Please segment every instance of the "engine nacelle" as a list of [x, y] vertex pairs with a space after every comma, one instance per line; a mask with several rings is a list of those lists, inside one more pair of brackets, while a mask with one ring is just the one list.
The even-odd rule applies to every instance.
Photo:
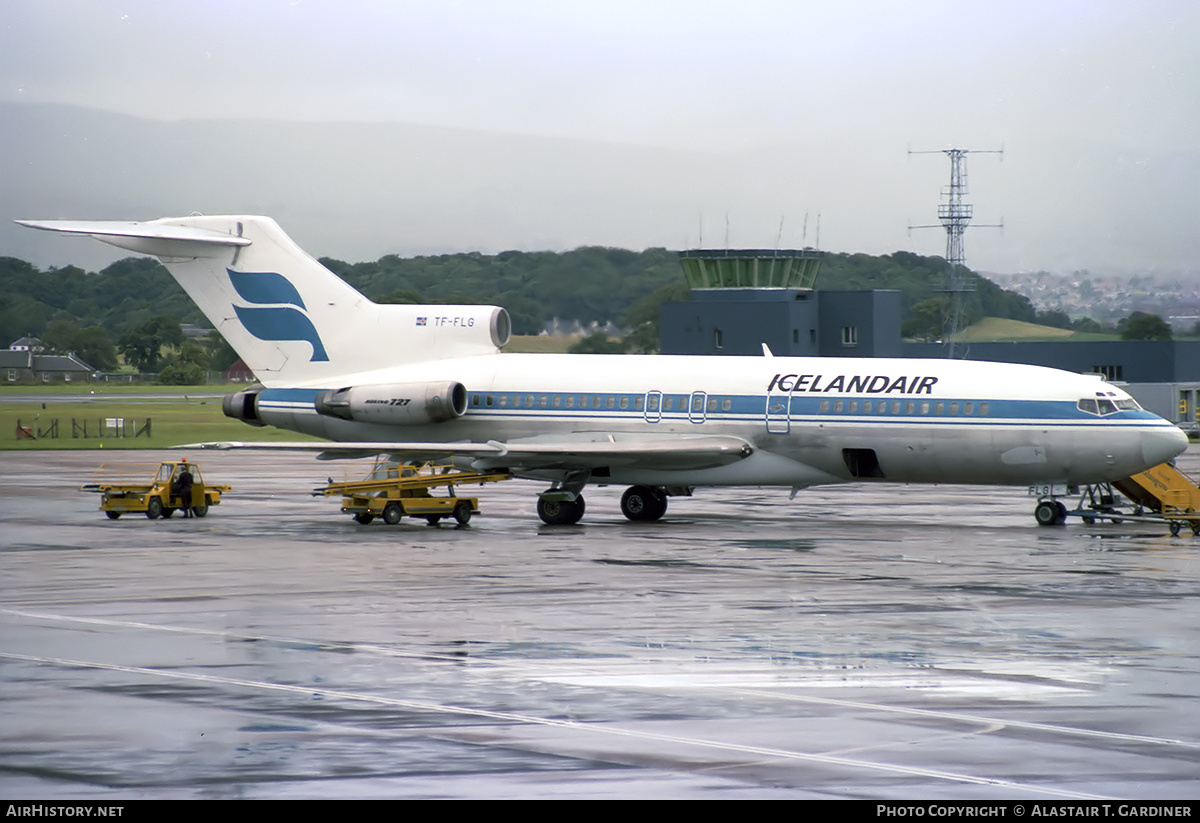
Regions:
[[254, 426], [263, 427], [267, 425], [259, 418], [257, 403], [259, 394], [259, 390], [244, 390], [224, 397], [222, 401], [222, 409], [225, 416], [239, 420]]
[[393, 425], [414, 425], [443, 422], [461, 417], [467, 410], [467, 392], [463, 384], [454, 381], [390, 384], [351, 387], [320, 392], [315, 399], [315, 407], [319, 414], [355, 421]]

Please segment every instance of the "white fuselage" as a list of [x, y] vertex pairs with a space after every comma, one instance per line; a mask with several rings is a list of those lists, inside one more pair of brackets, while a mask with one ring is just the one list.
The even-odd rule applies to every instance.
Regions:
[[[593, 481], [664, 486], [739, 485], [805, 486], [854, 480], [1004, 484], [1091, 483], [1121, 478], [1170, 459], [1187, 444], [1178, 428], [1136, 407], [1125, 392], [1096, 378], [1039, 367], [966, 361], [827, 358], [497, 354], [428, 361], [343, 376], [341, 386], [455, 380], [467, 387], [469, 408], [461, 418], [440, 423], [402, 426], [344, 420], [317, 414], [312, 401], [317, 390], [339, 387], [326, 383], [300, 388], [263, 390], [258, 412], [265, 423], [337, 441], [508, 442], [585, 432], [735, 435], [755, 446], [751, 457], [728, 465], [688, 471], [613, 467]], [[1084, 412], [1078, 402], [1100, 398], [1126, 407], [1104, 414]], [[554, 477], [551, 470], [528, 474]]]

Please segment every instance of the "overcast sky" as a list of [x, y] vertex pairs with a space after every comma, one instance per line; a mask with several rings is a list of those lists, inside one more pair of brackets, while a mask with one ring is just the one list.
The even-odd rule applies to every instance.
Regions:
[[[998, 271], [1117, 266], [1167, 271], [1200, 269], [1200, 4], [1187, 0], [1120, 2], [1109, 0], [830, 2], [365, 2], [350, 0], [6, 0], [0, 20], [0, 102], [71, 104], [161, 120], [240, 119], [405, 123], [602, 142], [712, 155], [723, 172], [691, 214], [667, 209], [658, 235], [619, 228], [600, 232], [609, 245], [683, 245], [706, 221], [718, 235], [728, 214], [736, 245], [775, 245], [780, 217], [791, 228], [784, 245], [799, 245], [804, 212], [821, 213], [823, 247], [882, 254], [900, 247], [937, 255], [945, 249], [942, 231], [907, 233], [908, 223], [934, 222], [940, 189], [949, 180], [949, 162], [941, 155], [908, 157], [906, 149], [1005, 149], [1004, 157], [970, 157], [971, 194], [978, 223], [1005, 221], [1005, 231], [978, 228], [967, 235], [968, 265]], [[448, 230], [443, 250], [569, 244], [584, 235], [549, 218], [504, 242], [463, 221], [459, 240]], [[760, 213], [747, 203], [749, 185], [763, 186], [763, 157], [787, 167], [785, 178], [798, 192]], [[592, 210], [600, 226], [618, 202]], [[627, 198], [655, 198], [633, 184]]]

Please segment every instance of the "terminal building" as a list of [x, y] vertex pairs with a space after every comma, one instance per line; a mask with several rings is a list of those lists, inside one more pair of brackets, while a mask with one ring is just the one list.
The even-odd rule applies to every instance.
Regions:
[[[689, 300], [663, 304], [660, 320], [660, 348], [664, 354], [762, 356], [764, 344], [776, 356], [945, 358], [943, 344], [902, 342], [900, 331], [902, 302], [898, 290], [846, 291], [814, 289], [823, 252], [812, 249], [790, 250], [735, 250], [688, 250], [679, 254], [690, 287]], [[1192, 431], [1200, 430], [1200, 341], [975, 342], [958, 350], [966, 359], [1040, 365], [1080, 373], [1097, 373], [1126, 389], [1143, 407]]]

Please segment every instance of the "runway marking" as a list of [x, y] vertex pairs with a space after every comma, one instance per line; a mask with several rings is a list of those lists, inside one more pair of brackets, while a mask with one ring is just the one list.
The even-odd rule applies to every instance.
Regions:
[[831, 698], [788, 694], [750, 689], [732, 688], [724, 691], [728, 691], [761, 697], [771, 697], [788, 701], [835, 706], [958, 721], [991, 726], [1010, 727], [1086, 737], [1200, 749], [1200, 743], [1181, 740], [1053, 725], [1026, 721], [1004, 719], [958, 713], [897, 706], [882, 706], [875, 704]]
[[0, 658], [79, 668], [90, 668], [169, 679], [183, 680], [369, 703], [438, 713], [459, 715], [529, 725], [567, 729], [580, 732], [686, 745], [779, 759], [817, 763], [1001, 788], [1081, 800], [1109, 799], [1104, 796], [932, 769], [859, 760], [833, 755], [824, 755], [628, 729], [507, 712], [409, 700], [309, 686], [292, 685], [177, 671], [163, 671], [139, 667], [1, 652]]
[[[433, 652], [410, 652], [382, 646], [266, 635], [248, 635], [231, 632], [90, 617], [59, 615], [0, 608], [0, 614], [55, 621], [144, 629], [176, 633], [324, 648], [363, 651], [402, 659], [431, 660], [511, 671], [539, 672], [551, 668], [506, 660], [487, 660]], [[748, 689], [733, 686], [717, 689], [723, 693], [738, 693], [787, 701], [836, 706], [876, 712], [928, 717], [980, 725], [996, 725], [1068, 735], [1194, 749], [1200, 749], [1200, 742], [1063, 726], [937, 710], [885, 705], [831, 698], [781, 693], [773, 690]]]

